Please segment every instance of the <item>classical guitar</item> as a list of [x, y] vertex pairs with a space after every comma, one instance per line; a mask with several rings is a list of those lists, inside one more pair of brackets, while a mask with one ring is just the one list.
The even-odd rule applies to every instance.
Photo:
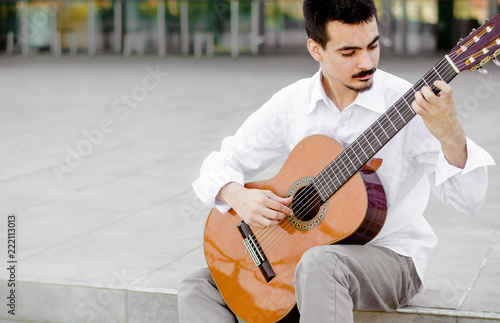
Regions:
[[295, 306], [294, 283], [294, 273], [301, 256], [311, 247], [336, 243], [365, 244], [377, 235], [384, 223], [387, 209], [384, 191], [375, 171], [378, 165], [377, 160], [371, 158], [416, 115], [410, 104], [414, 101], [414, 93], [425, 86], [430, 86], [436, 94], [440, 91], [432, 84], [437, 80], [449, 82], [458, 74], [466, 70], [485, 72], [483, 65], [491, 60], [500, 67], [497, 57], [500, 53], [500, 14], [498, 14], [462, 40], [439, 62], [353, 142], [345, 149], [331, 138], [320, 135], [314, 135], [303, 140], [294, 148], [277, 175], [268, 181], [247, 183], [245, 187], [270, 190], [280, 196], [294, 196], [291, 207], [295, 214], [283, 219], [277, 226], [255, 231], [231, 211], [223, 215], [214, 208], [209, 215], [204, 232], [204, 250], [208, 266], [219, 290], [231, 310], [241, 319], [248, 322], [275, 322], [286, 316]]

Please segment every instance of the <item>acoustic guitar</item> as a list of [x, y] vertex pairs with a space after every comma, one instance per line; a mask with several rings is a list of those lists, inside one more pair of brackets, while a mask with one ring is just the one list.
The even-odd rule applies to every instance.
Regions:
[[207, 263], [218, 289], [229, 307], [238, 317], [247, 322], [276, 322], [286, 316], [296, 305], [294, 290], [294, 273], [301, 256], [311, 247], [336, 243], [365, 244], [376, 236], [384, 224], [387, 208], [384, 190], [375, 171], [381, 161], [371, 158], [416, 115], [411, 106], [415, 92], [428, 85], [436, 94], [440, 91], [432, 84], [437, 80], [449, 82], [458, 74], [466, 70], [485, 72], [482, 66], [491, 60], [500, 67], [497, 57], [500, 53], [500, 13], [461, 41], [352, 143], [346, 149], [328, 136], [316, 135], [305, 138], [291, 152], [278, 174], [271, 180], [244, 184], [248, 188], [270, 190], [280, 196], [293, 196], [292, 208], [294, 215], [285, 217], [277, 226], [254, 231], [232, 210], [224, 215], [215, 209], [210, 212], [204, 232], [204, 250]]

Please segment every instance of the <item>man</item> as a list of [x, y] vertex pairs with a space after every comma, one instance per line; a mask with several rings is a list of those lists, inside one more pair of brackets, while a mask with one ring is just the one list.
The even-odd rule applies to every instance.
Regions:
[[[407, 303], [416, 293], [424, 290], [423, 281], [428, 257], [436, 242], [436, 237], [423, 216], [431, 190], [445, 203], [466, 214], [475, 214], [483, 204], [487, 183], [487, 165], [494, 164], [491, 156], [466, 137], [458, 122], [450, 86], [441, 80], [433, 84], [442, 91], [436, 96], [428, 86], [416, 93], [412, 108], [418, 114], [374, 156], [384, 161], [377, 171], [387, 195], [388, 212], [386, 221], [380, 233], [366, 245], [330, 245], [314, 247], [306, 252], [297, 266], [295, 276], [295, 292], [301, 322], [353, 322], [352, 310], [392, 310]], [[308, 41], [307, 46], [312, 57], [321, 64], [320, 71], [310, 78], [301, 80], [281, 90], [246, 120], [234, 136], [224, 139], [220, 152], [214, 152], [204, 161], [199, 178], [192, 187], [203, 202], [216, 207], [223, 213], [232, 208], [248, 224], [256, 229], [274, 226], [293, 210], [287, 207], [292, 199], [281, 197], [269, 191], [251, 190], [244, 187], [244, 182], [293, 148], [302, 139], [313, 134], [326, 134], [347, 147], [353, 141], [410, 88], [411, 84], [399, 78], [377, 69], [380, 50], [375, 6], [372, 0], [305, 0], [303, 6]], [[179, 289], [179, 315], [181, 322], [235, 322], [235, 318], [218, 292], [207, 268], [192, 274], [183, 281]], [[228, 179], [222, 183], [217, 178]]]

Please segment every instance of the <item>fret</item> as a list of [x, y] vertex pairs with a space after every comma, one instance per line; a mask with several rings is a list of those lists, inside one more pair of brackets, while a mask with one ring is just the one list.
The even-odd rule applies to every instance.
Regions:
[[[355, 150], [354, 147], [353, 147], [350, 146], [345, 149], [347, 155], [348, 154], [352, 151], [352, 152], [354, 156], [361, 164], [362, 166], [362, 163], [358, 156], [357, 155]], [[354, 162], [353, 164], [351, 159], [351, 162], [356, 170], [359, 166], [355, 165], [354, 166]]]
[[414, 87], [412, 88], [415, 88], [414, 92], [420, 91], [425, 85], [425, 81], [424, 83], [423, 79], [421, 79], [415, 83]]
[[[340, 154], [314, 178], [313, 182], [321, 197], [322, 201], [325, 201], [341, 187], [371, 158], [393, 137], [416, 115], [415, 111], [411, 107], [416, 92], [432, 83], [436, 80], [451, 81], [457, 74], [447, 60], [445, 58], [430, 70], [418, 81], [397, 101]], [[436, 94], [439, 91], [436, 87], [430, 86]]]
[[402, 98], [408, 107], [411, 107], [409, 103], [407, 101], [405, 97], [403, 96]]
[[347, 149], [345, 150], [347, 159], [348, 159], [353, 167], [353, 169], [357, 169], [357, 167], [354, 163], [352, 158], [349, 155], [349, 151], [352, 151], [352, 149]]
[[[325, 173], [323, 170], [313, 181], [313, 183], [317, 188], [319, 184], [321, 187], [321, 189], [317, 189], [317, 191], [324, 194], [324, 198], [322, 195], [322, 200], [324, 201], [336, 191], [329, 185], [328, 186], [329, 181], [325, 178]], [[331, 178], [328, 173], [328, 171], [326, 171], [327, 178]], [[321, 175], [321, 177], [322, 181], [319, 180], [319, 175]]]
[[[367, 159], [365, 160], [368, 160], [370, 158], [366, 153], [361, 145], [359, 141], [361, 141], [361, 137], [360, 140], [358, 140], [354, 141], [352, 145], [354, 150], [354, 144], [357, 144], [360, 149], [364, 154]], [[364, 164], [364, 162], [359, 158], [357, 154], [356, 155], [356, 156], [360, 162], [360, 163]]]
[[431, 88], [434, 93], [437, 93], [441, 90], [434, 85], [434, 81], [438, 80], [439, 78], [439, 74], [436, 73], [434, 69], [432, 69], [428, 72], [429, 76], [433, 76], [430, 74], [434, 73], [435, 75], [435, 77], [432, 77], [430, 81], [432, 81], [432, 85], [430, 85]]
[[344, 184], [342, 182], [338, 177], [336, 172], [333, 172], [333, 174], [335, 177], [338, 183], [338, 187], [340, 187]]
[[[341, 186], [346, 179], [344, 175], [345, 171], [344, 172], [340, 166], [339, 166], [340, 164], [338, 163], [339, 157], [343, 154], [341, 153], [336, 159], [332, 166], [332, 171], [334, 175], [338, 178], [339, 182], [339, 183]], [[342, 178], [344, 178], [343, 182], [342, 179]], [[341, 178], [340, 176], [341, 174]]]
[[440, 74], [435, 68], [434, 66], [433, 68], [434, 70], [439, 77], [440, 80], [443, 80], [442, 76]]
[[406, 121], [401, 114], [397, 108], [396, 106], [394, 109], [397, 113], [401, 119], [402, 119], [405, 124], [408, 123]]
[[[372, 150], [374, 155], [376, 152], [376, 151], [372, 146], [369, 141], [370, 140], [367, 140], [365, 135], [363, 132], [362, 135], [367, 143], [368, 143], [369, 146]], [[367, 158], [369, 159], [368, 155]]]
[[391, 118], [390, 117], [386, 118], [388, 119], [390, 123], [394, 128], [396, 131], [397, 133], [398, 129], [391, 120]]
[[[318, 184], [322, 186], [321, 187], [320, 189], [316, 189], [321, 192], [322, 191], [324, 192], [325, 191], [325, 187], [326, 181], [322, 182], [318, 182]], [[321, 177], [324, 177], [321, 172], [318, 176], [321, 175]]]
[[384, 122], [384, 124], [385, 130], [389, 137], [387, 141], [385, 143], [391, 139], [399, 130], [399, 129], [391, 127], [391, 123], [390, 119], [387, 114], [386, 117], [387, 121]]
[[330, 186], [326, 186], [326, 190], [325, 188], [323, 192], [326, 196], [331, 196], [335, 191], [338, 188], [333, 187], [333, 188]]
[[381, 125], [379, 121], [379, 120], [378, 118], [376, 122], [380, 125], [380, 127], [384, 133], [387, 137], [389, 140], [390, 138], [390, 137]]
[[[348, 174], [349, 170], [348, 166], [344, 163], [344, 161], [342, 157], [343, 157], [344, 154], [345, 156], [345, 151], [341, 153], [338, 157], [338, 158], [342, 163], [344, 167], [345, 171], [346, 169]], [[344, 174], [342, 172], [343, 177], [345, 178]]]
[[376, 135], [373, 131], [374, 130], [370, 127], [369, 129], [372, 133], [374, 137], [377, 141], [379, 143], [380, 147], [380, 149], [383, 145], [379, 140]]
[[337, 181], [340, 185], [341, 182], [337, 177], [335, 173], [336, 172], [331, 172], [327, 171], [326, 174], [328, 178], [328, 179], [332, 180], [331, 174], [333, 174], [337, 180]]
[[403, 99], [406, 105], [403, 107], [408, 111], [410, 112], [409, 118], [407, 121], [407, 122], [413, 118], [416, 114], [412, 107], [411, 108], [411, 103], [407, 103], [409, 102], [413, 102], [414, 98], [415, 91], [412, 87], [413, 92], [412, 94], [409, 90], [402, 98]]
[[327, 200], [329, 196], [333, 195], [334, 192], [330, 193], [325, 192], [325, 190], [318, 187], [320, 184], [322, 188], [323, 187], [325, 186], [322, 184], [327, 184], [320, 181], [320, 177], [322, 178], [323, 176], [321, 172], [312, 182], [312, 184], [320, 196], [320, 197], [323, 202]]

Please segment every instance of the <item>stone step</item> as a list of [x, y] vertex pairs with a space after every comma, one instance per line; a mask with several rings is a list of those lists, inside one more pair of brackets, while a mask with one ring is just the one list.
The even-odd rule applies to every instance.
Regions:
[[[178, 323], [177, 304], [177, 291], [173, 289], [142, 288], [116, 288], [101, 286], [31, 282], [17, 282], [15, 316], [9, 314], [6, 305], [0, 313], [0, 323], [15, 322], [66, 323], [145, 323], [156, 322]], [[375, 322], [394, 323], [404, 322], [447, 323], [500, 322], [500, 313], [457, 310], [408, 306], [392, 312], [368, 312], [354, 311], [355, 323], [371, 323]], [[6, 289], [2, 289], [2, 299], [6, 299]], [[7, 281], [0, 281], [0, 286], [7, 286]]]

